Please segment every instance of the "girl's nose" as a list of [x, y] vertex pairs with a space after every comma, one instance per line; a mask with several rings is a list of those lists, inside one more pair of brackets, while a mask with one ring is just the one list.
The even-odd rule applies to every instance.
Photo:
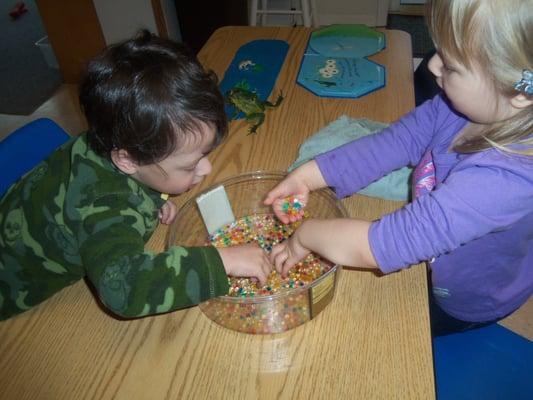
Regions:
[[435, 76], [436, 77], [440, 77], [442, 73], [442, 69], [444, 65], [442, 60], [438, 53], [435, 53], [430, 59], [428, 62], [428, 68]]

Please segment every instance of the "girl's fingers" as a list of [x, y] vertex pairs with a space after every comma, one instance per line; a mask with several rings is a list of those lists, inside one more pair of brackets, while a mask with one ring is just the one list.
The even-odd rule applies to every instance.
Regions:
[[272, 263], [278, 272], [281, 272], [282, 266], [288, 256], [288, 253], [285, 245], [283, 244], [276, 246], [272, 251], [271, 255], [271, 259]]
[[278, 186], [274, 187], [267, 195], [264, 201], [264, 205], [269, 205], [273, 204], [276, 200], [285, 196], [284, 191], [280, 188], [279, 184]]
[[287, 276], [287, 274], [288, 268], [285, 267], [286, 261], [286, 257], [285, 259], [279, 266], [276, 270], [278, 270], [277, 271], [284, 280]]
[[261, 265], [262, 267], [262, 269], [265, 275], [265, 280], [267, 279], [270, 273], [272, 268], [272, 264], [271, 264], [269, 259], [266, 253], [264, 253], [263, 256]]
[[264, 285], [265, 284], [267, 280], [267, 276], [264, 270], [264, 269], [261, 268], [258, 272], [257, 276], [258, 282], [259, 280], [260, 285]]
[[290, 224], [291, 223], [293, 223], [299, 220], [300, 219], [299, 215], [291, 215], [289, 216], [288, 216]]
[[282, 277], [285, 278], [288, 276], [288, 273], [291, 268], [295, 265], [297, 261], [292, 258], [287, 256], [283, 263], [281, 270]]
[[284, 243], [279, 243], [281, 244], [276, 245], [273, 247], [269, 256], [270, 263], [275, 265], [275, 257], [280, 253], [284, 251]]
[[286, 276], [286, 272], [289, 268], [286, 268], [286, 263], [288, 258], [288, 254], [287, 252], [283, 252], [277, 256], [275, 265], [278, 272], [279, 273], [285, 278]]
[[282, 199], [277, 199], [273, 204], [273, 209], [275, 214], [282, 223], [286, 224], [290, 222], [290, 219], [288, 215], [284, 212], [282, 208], [284, 200]]

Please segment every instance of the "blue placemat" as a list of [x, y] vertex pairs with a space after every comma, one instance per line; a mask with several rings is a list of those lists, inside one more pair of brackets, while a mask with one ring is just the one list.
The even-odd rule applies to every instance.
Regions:
[[326, 97], [357, 98], [383, 87], [386, 83], [386, 74], [385, 67], [367, 59], [367, 57], [384, 49], [386, 45], [385, 34], [364, 25], [352, 24], [354, 25], [333, 25], [316, 30], [311, 35], [302, 61], [297, 79], [298, 83], [316, 95]]
[[[261, 100], [267, 100], [271, 93], [287, 54], [289, 46], [287, 42], [280, 40], [265, 40], [251, 41], [240, 47], [225, 73], [220, 85], [220, 89], [224, 95], [231, 89], [237, 85], [256, 92]], [[235, 112], [234, 107], [230, 105], [226, 105], [226, 113], [230, 118], [235, 116]], [[237, 115], [237, 119], [242, 117], [242, 115]]]

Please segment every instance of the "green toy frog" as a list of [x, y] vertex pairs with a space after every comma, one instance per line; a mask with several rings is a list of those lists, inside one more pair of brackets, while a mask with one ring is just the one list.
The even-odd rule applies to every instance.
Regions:
[[245, 116], [245, 120], [251, 124], [248, 134], [256, 133], [259, 126], [264, 122], [266, 109], [278, 107], [281, 103], [284, 97], [280, 93], [275, 103], [272, 103], [268, 101], [262, 101], [256, 93], [250, 90], [237, 86], [235, 86], [226, 93], [226, 98], [229, 104], [235, 107], [236, 111], [233, 120], [239, 112], [243, 112]]

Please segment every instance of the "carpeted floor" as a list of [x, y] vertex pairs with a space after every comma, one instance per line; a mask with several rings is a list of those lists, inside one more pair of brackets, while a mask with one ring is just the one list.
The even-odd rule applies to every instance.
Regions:
[[34, 43], [46, 35], [45, 30], [39, 15], [37, 6], [34, 1], [25, 1], [26, 7], [30, 10], [15, 20], [10, 17], [9, 13], [16, 1], [4, 1], [0, 2], [0, 55], [0, 114], [29, 115], [51, 96], [61, 83], [62, 79], [59, 70], [48, 66], [41, 51]]

